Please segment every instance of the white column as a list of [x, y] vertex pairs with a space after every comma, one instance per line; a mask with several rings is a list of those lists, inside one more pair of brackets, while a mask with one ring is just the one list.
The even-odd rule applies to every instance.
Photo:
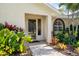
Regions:
[[52, 36], [51, 38], [52, 34], [51, 36], [52, 28], [52, 17], [49, 15], [48, 14], [47, 21], [47, 42], [50, 43], [51, 43], [51, 40]]

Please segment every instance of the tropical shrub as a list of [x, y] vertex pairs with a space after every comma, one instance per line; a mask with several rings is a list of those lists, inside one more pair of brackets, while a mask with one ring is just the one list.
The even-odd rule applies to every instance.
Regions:
[[4, 29], [4, 26], [1, 22], [0, 25], [0, 30]]
[[27, 42], [32, 42], [32, 41], [31, 37], [27, 36], [25, 36], [23, 32], [17, 32], [17, 35], [14, 31], [10, 31], [10, 30], [6, 28], [6, 29], [1, 30], [0, 33], [0, 55], [3, 55], [1, 56], [6, 55], [15, 55], [17, 53], [21, 53], [26, 52], [26, 47], [24, 45], [25, 40]]
[[64, 33], [63, 35], [63, 33], [59, 33], [58, 32], [57, 37], [59, 40], [61, 42], [65, 44], [69, 44], [70, 38], [68, 33]]
[[61, 33], [59, 33], [58, 32], [57, 37], [59, 40], [61, 42], [65, 44], [73, 45], [76, 44], [77, 40], [76, 39], [77, 34], [78, 33], [74, 32], [74, 35], [69, 35], [67, 32], [63, 34]]
[[11, 25], [6, 22], [5, 23], [5, 28], [8, 28], [10, 30], [15, 30], [16, 29], [16, 25], [12, 25], [11, 23]]
[[55, 37], [53, 37], [52, 40], [52, 45], [56, 45], [58, 42], [60, 40]]
[[75, 48], [79, 47], [79, 41], [77, 41], [71, 45], [74, 47]]
[[64, 36], [64, 41], [63, 39], [64, 44], [70, 44], [71, 39], [70, 38], [68, 33], [65, 33]]
[[71, 40], [70, 39], [70, 43], [73, 47], [77, 47], [78, 44], [76, 43], [78, 42], [77, 37], [77, 33], [78, 35], [77, 31], [73, 32], [73, 35], [70, 36]]
[[79, 53], [79, 47], [78, 47], [76, 49], [75, 47], [74, 53], [75, 51], [78, 55]]
[[63, 43], [58, 43], [57, 46], [57, 48], [63, 50], [67, 49], [67, 45]]
[[[70, 29], [71, 31], [69, 32], [69, 31], [67, 31], [67, 29], [65, 30], [65, 32], [63, 33], [62, 32], [57, 34], [56, 36], [59, 40], [60, 43], [57, 44], [57, 48], [61, 49], [62, 50], [68, 49], [69, 51], [74, 51], [79, 54], [79, 25], [78, 25], [78, 28], [76, 32], [76, 27], [75, 26], [73, 30], [71, 25], [71, 29]], [[74, 31], [73, 31], [74, 30]]]
[[74, 31], [73, 34], [76, 38], [78, 33], [77, 31]]
[[67, 33], [65, 33], [64, 36], [64, 43], [70, 45], [74, 44], [75, 42], [76, 44], [76, 37], [73, 35], [72, 34], [70, 35]]
[[59, 40], [59, 42], [63, 42], [64, 38], [64, 34], [61, 32], [62, 33], [58, 33], [56, 36]]
[[15, 26], [17, 25], [11, 25], [13, 24], [10, 25], [9, 23], [5, 22], [5, 28], [9, 28], [7, 29], [12, 30], [16, 32], [22, 32], [24, 30], [20, 27], [21, 28], [17, 27]]

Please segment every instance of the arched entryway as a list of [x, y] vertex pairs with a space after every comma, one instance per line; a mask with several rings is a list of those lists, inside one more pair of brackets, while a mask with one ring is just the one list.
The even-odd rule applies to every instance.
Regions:
[[53, 27], [53, 35], [55, 35], [60, 32], [64, 30], [65, 29], [65, 25], [63, 20], [61, 18], [57, 18], [54, 22]]

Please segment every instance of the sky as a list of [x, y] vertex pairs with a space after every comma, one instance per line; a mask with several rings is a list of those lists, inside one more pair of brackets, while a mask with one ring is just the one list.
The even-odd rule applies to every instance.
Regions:
[[59, 9], [59, 3], [51, 3], [51, 4], [54, 8]]

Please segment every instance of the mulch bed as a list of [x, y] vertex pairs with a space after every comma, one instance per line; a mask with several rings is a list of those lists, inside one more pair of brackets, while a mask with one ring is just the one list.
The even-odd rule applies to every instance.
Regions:
[[52, 47], [57, 51], [67, 56], [79, 56], [79, 54], [76, 53], [72, 51], [67, 50], [63, 50], [56, 48], [56, 46], [49, 45]]

